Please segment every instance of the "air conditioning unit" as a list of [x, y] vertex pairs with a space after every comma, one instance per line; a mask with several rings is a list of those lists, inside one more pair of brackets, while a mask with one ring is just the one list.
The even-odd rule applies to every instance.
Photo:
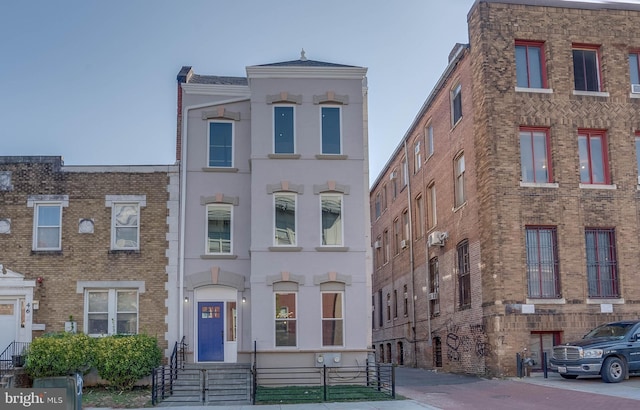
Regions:
[[632, 84], [631, 87], [631, 93], [636, 94], [640, 94], [640, 84]]
[[392, 171], [394, 172], [391, 172], [390, 176], [390, 180], [392, 180], [396, 179], [397, 175], [397, 171]]
[[401, 240], [400, 245], [402, 249], [403, 247], [403, 249], [407, 247], [408, 245], [407, 241], [405, 240]]
[[438, 292], [431, 292], [433, 293], [429, 293], [428, 296], [429, 300], [437, 300], [438, 298]]
[[448, 232], [443, 232], [435, 231], [431, 233], [430, 233], [428, 237], [428, 246], [443, 246], [445, 245], [445, 241], [448, 237]]
[[381, 248], [381, 244], [380, 241], [375, 241], [374, 244], [374, 248], [377, 249]]

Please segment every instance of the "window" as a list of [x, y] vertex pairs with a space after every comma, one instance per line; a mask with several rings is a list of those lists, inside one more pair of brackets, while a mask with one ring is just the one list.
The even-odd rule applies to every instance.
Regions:
[[387, 293], [387, 304], [386, 308], [387, 316], [387, 321], [390, 321], [391, 319], [391, 298], [390, 293]]
[[394, 200], [397, 196], [398, 191], [397, 188], [397, 171], [398, 170], [394, 169], [391, 174], [392, 186], [393, 193], [393, 198]]
[[279, 154], [294, 154], [294, 106], [274, 106], [274, 153]]
[[382, 188], [381, 203], [381, 207], [383, 211], [387, 209], [387, 184], [384, 184]]
[[382, 290], [379, 290], [378, 293], [379, 306], [380, 308], [378, 312], [379, 326], [380, 327], [382, 327], [384, 323], [383, 316], [383, 297]]
[[233, 167], [233, 122], [228, 122], [213, 121], [209, 123], [209, 138], [208, 161], [208, 167]]
[[552, 181], [549, 141], [549, 133], [547, 129], [537, 129], [521, 128], [519, 134], [520, 140], [521, 162], [521, 174], [522, 182], [539, 183], [548, 183]]
[[439, 258], [435, 257], [429, 260], [429, 294], [430, 312], [431, 316], [435, 316], [439, 314], [440, 309], [439, 298], [439, 272], [438, 259]]
[[640, 186], [640, 132], [637, 132], [636, 135], [635, 139], [636, 155], [637, 167], [638, 183]]
[[382, 255], [383, 251], [381, 243], [381, 238], [382, 237], [378, 236], [374, 244], [375, 249], [376, 253], [376, 262], [377, 268], [378, 268], [382, 267], [383, 263], [383, 257]]
[[516, 41], [515, 50], [517, 86], [525, 88], [547, 88], [546, 79], [544, 52], [544, 43], [527, 41]]
[[455, 205], [457, 207], [463, 205], [466, 199], [465, 196], [465, 186], [464, 182], [465, 168], [465, 161], [463, 153], [457, 157], [454, 161], [454, 171], [455, 179], [454, 183]]
[[394, 253], [397, 254], [400, 252], [401, 247], [402, 233], [400, 225], [400, 221], [399, 218], [396, 218], [393, 223], [394, 245]]
[[427, 157], [433, 155], [434, 151], [434, 134], [433, 127], [432, 125], [428, 125], [425, 132], [425, 136], [427, 143], [427, 151], [428, 149]]
[[408, 241], [410, 239], [409, 218], [409, 214], [407, 209], [406, 208], [403, 212], [402, 216], [403, 230], [403, 239]]
[[322, 292], [322, 346], [344, 346], [344, 327], [343, 292]]
[[389, 237], [388, 230], [384, 230], [383, 235], [383, 260], [384, 264], [388, 263], [390, 255], [390, 250]]
[[526, 254], [528, 289], [528, 296], [532, 298], [556, 298], [560, 296], [559, 290], [557, 236], [556, 227], [526, 227]]
[[206, 254], [228, 254], [232, 253], [232, 207], [228, 205], [209, 205], [206, 207], [207, 215], [207, 226], [206, 249]]
[[139, 215], [140, 207], [138, 203], [114, 203], [112, 206], [112, 249], [117, 250], [134, 250], [139, 249]]
[[319, 197], [321, 198], [322, 230], [322, 237], [321, 242], [323, 246], [342, 246], [343, 242], [343, 230], [342, 207], [342, 195], [334, 194], [323, 194]]
[[416, 218], [415, 227], [415, 231], [420, 239], [423, 237], [425, 232], [425, 218], [424, 199], [421, 193], [416, 197], [415, 202]]
[[405, 157], [403, 158], [402, 159], [402, 180], [403, 186], [407, 186], [409, 179], [409, 172], [407, 158]]
[[394, 306], [394, 318], [397, 318], [398, 316], [398, 293], [396, 289], [394, 289], [394, 294], [393, 298]]
[[297, 293], [293, 292], [289, 293], [279, 293], [275, 293], [275, 343], [276, 347], [295, 347], [297, 344], [297, 326], [296, 313], [297, 309], [296, 305], [297, 301]]
[[574, 73], [574, 88], [578, 91], [586, 91], [597, 92], [601, 90], [601, 84], [599, 63], [598, 46], [582, 45], [574, 45], [572, 52], [573, 53]]
[[436, 200], [436, 193], [435, 184], [432, 182], [427, 188], [427, 196], [428, 206], [427, 222], [429, 230], [435, 227], [437, 223]]
[[420, 140], [416, 140], [414, 144], [414, 173], [417, 173], [420, 169], [422, 164], [421, 153], [421, 144]]
[[87, 290], [85, 293], [85, 313], [86, 333], [91, 336], [97, 336], [117, 334], [136, 334], [138, 331], [138, 291], [129, 289], [102, 289], [98, 290]]
[[459, 307], [468, 307], [471, 302], [471, 291], [470, 272], [469, 253], [468, 240], [464, 240], [457, 245], [457, 265], [458, 269], [459, 303]]
[[371, 316], [372, 320], [372, 324], [371, 322], [372, 329], [375, 329], [375, 316], [376, 312], [375, 305], [375, 295], [372, 295], [372, 314]]
[[37, 203], [33, 205], [35, 209], [34, 216], [34, 232], [33, 249], [41, 251], [46, 250], [61, 250], [61, 233], [62, 211], [62, 204], [58, 203]]
[[376, 193], [374, 205], [375, 219], [378, 219], [381, 215], [381, 193], [379, 192], [377, 193]]
[[275, 221], [275, 245], [280, 246], [295, 246], [297, 242], [296, 241], [296, 194], [280, 193], [276, 193], [274, 196], [274, 201], [275, 213], [274, 217]]
[[580, 182], [586, 184], [609, 184], [608, 167], [608, 163], [606, 145], [606, 137], [604, 131], [582, 130], [578, 130], [578, 140], [580, 171]]
[[[640, 93], [640, 51], [635, 51], [629, 54], [629, 61], [630, 81], [632, 85], [632, 92], [636, 93]], [[633, 87], [634, 84], [638, 87]]]
[[451, 103], [452, 126], [456, 125], [462, 117], [461, 85], [459, 84], [452, 89], [450, 97]]
[[322, 145], [322, 154], [341, 154], [341, 111], [340, 107], [326, 107], [321, 107]]
[[619, 297], [618, 286], [618, 280], [615, 237], [615, 229], [585, 228], [585, 234], [587, 266], [588, 296], [598, 298]]
[[404, 316], [407, 316], [408, 314], [408, 289], [407, 285], [404, 285], [403, 288], [403, 312]]

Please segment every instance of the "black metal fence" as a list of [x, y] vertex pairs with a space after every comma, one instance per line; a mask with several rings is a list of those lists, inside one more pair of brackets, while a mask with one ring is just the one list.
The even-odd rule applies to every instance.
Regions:
[[153, 370], [151, 375], [152, 383], [151, 396], [153, 405], [155, 405], [161, 400], [173, 394], [173, 383], [177, 377], [179, 369], [184, 366], [185, 358], [185, 350], [187, 345], [184, 342], [185, 338], [183, 337], [180, 343], [176, 342], [169, 360], [169, 364], [158, 367]]
[[23, 366], [26, 352], [30, 344], [29, 342], [14, 342], [16, 341], [10, 343], [8, 347], [0, 354], [0, 381], [4, 377], [12, 373], [14, 368]]
[[318, 367], [282, 367], [276, 368], [254, 367], [253, 374], [252, 404], [282, 403], [309, 403], [331, 401], [359, 401], [395, 399], [395, 366], [391, 364], [378, 364], [367, 361], [364, 366], [351, 366], [329, 367], [325, 365]]

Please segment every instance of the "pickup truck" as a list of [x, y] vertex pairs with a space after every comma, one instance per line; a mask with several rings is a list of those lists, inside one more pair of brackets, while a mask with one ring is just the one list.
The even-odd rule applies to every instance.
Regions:
[[604, 324], [593, 329], [580, 340], [559, 345], [553, 347], [553, 353], [549, 363], [549, 369], [559, 373], [564, 379], [575, 379], [579, 376], [594, 375], [600, 375], [604, 383], [617, 383], [627, 378], [631, 374], [640, 374], [640, 321], [634, 321], [622, 321]]

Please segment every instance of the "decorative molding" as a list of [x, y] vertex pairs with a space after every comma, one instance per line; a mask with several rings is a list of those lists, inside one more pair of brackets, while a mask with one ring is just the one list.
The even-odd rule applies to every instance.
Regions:
[[9, 218], [0, 218], [0, 234], [10, 234], [11, 232], [11, 219]]
[[0, 171], [0, 191], [12, 191], [13, 189], [13, 185], [11, 184], [11, 180], [12, 172], [10, 171]]
[[105, 207], [112, 207], [114, 203], [137, 203], [141, 207], [146, 207], [146, 195], [105, 195]]
[[219, 260], [224, 259], [229, 260], [233, 260], [238, 258], [238, 256], [233, 254], [203, 254], [205, 255], [200, 255], [200, 259], [207, 260]]
[[324, 283], [331, 282], [338, 282], [343, 283], [346, 285], [351, 285], [352, 281], [352, 276], [350, 275], [339, 274], [338, 272], [328, 272], [324, 274], [314, 275], [313, 279], [314, 281], [314, 285], [320, 285]]
[[248, 78], [259, 78], [264, 79], [283, 78], [287, 79], [296, 78], [312, 78], [335, 79], [366, 79], [367, 69], [362, 67], [306, 67], [284, 66], [250, 66], [246, 68]]
[[271, 246], [273, 247], [268, 247], [268, 250], [274, 252], [299, 252], [303, 250], [303, 248], [302, 247], [288, 246]]
[[209, 197], [201, 196], [200, 199], [200, 205], [215, 204], [228, 204], [237, 206], [239, 203], [239, 197], [232, 196], [228, 196], [221, 193], [217, 193], [212, 196], [207, 196]]
[[292, 184], [288, 181], [282, 181], [279, 183], [271, 184], [267, 185], [267, 193], [272, 194], [276, 192], [293, 192], [299, 194], [303, 194], [304, 190], [304, 186], [297, 184]]
[[204, 172], [210, 172], [231, 173], [236, 173], [240, 170], [238, 168], [234, 168], [228, 167], [230, 168], [224, 167], [203, 167], [202, 170]]
[[133, 289], [137, 289], [140, 294], [145, 293], [146, 289], [144, 281], [77, 281], [76, 286], [76, 293], [83, 293], [85, 289], [122, 289], [126, 288]]
[[266, 278], [266, 282], [267, 286], [273, 286], [274, 283], [281, 282], [293, 282], [299, 285], [304, 285], [305, 281], [305, 277], [302, 275], [295, 275], [288, 272], [283, 271], [276, 275], [268, 275]]
[[301, 158], [301, 155], [299, 154], [268, 154], [267, 158], [268, 157], [270, 159], [297, 159]]
[[319, 185], [315, 184], [313, 185], [314, 193], [317, 195], [321, 193], [335, 192], [340, 193], [347, 195], [350, 193], [350, 186], [346, 185], [338, 184], [336, 181], [330, 180], [325, 184]]
[[219, 119], [226, 119], [236, 121], [240, 121], [241, 116], [240, 112], [227, 111], [225, 107], [219, 106], [216, 110], [212, 111], [203, 111], [201, 115], [202, 120]]
[[348, 155], [338, 154], [317, 154], [316, 153], [315, 158], [319, 160], [344, 160], [348, 159]]
[[332, 91], [328, 91], [328, 92], [322, 95], [313, 95], [313, 104], [332, 104], [349, 105], [349, 95], [339, 95]]
[[53, 203], [55, 202], [60, 203], [64, 207], [68, 207], [69, 203], [69, 195], [29, 195], [27, 198], [27, 207], [34, 207], [34, 203], [45, 202], [49, 202]]
[[185, 94], [206, 95], [229, 96], [244, 97], [248, 100], [251, 95], [250, 86], [238, 85], [202, 84], [195, 84], [183, 83], [179, 85]]
[[94, 219], [90, 218], [80, 218], [78, 224], [78, 233], [82, 234], [93, 233], [94, 233]]
[[316, 251], [321, 252], [348, 252], [350, 248], [349, 247], [333, 246], [320, 246], [315, 248]]
[[236, 273], [223, 270], [218, 266], [214, 266], [208, 271], [200, 272], [188, 275], [185, 278], [185, 289], [192, 292], [195, 288], [213, 285], [226, 286], [237, 289], [239, 291], [245, 291], [245, 276]]
[[266, 96], [266, 104], [287, 103], [295, 104], [299, 105], [302, 104], [302, 95], [294, 95], [287, 92], [280, 92], [279, 94], [269, 95]]

